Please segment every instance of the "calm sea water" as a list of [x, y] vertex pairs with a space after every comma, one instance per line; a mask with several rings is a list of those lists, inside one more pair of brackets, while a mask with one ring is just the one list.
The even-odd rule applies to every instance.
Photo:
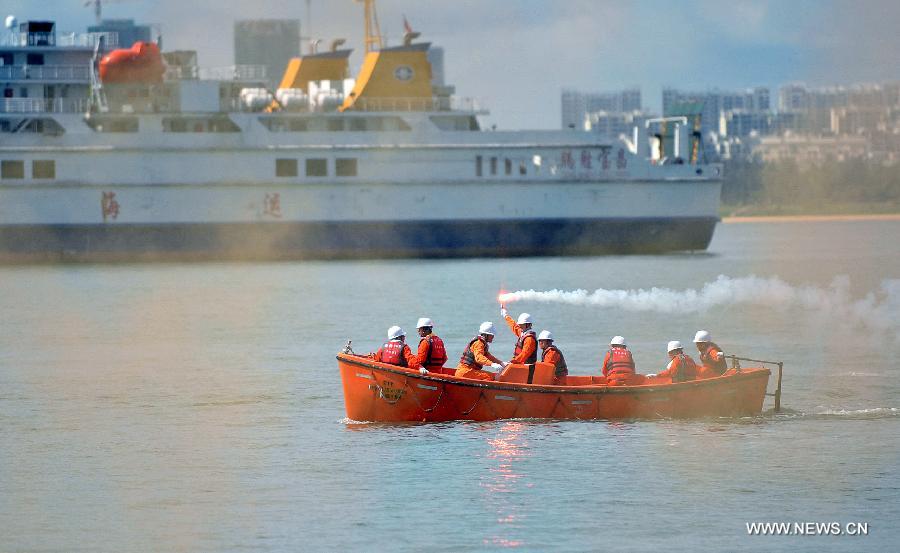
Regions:
[[[493, 260], [15, 267], [0, 271], [0, 551], [262, 551], [333, 550], [466, 551], [514, 548], [531, 551], [658, 550], [890, 551], [900, 540], [900, 324], [881, 283], [900, 277], [900, 222], [720, 224], [709, 253], [693, 255]], [[432, 316], [454, 359], [482, 320], [498, 320], [496, 297], [499, 290], [699, 288], [719, 277], [779, 277], [800, 296], [804, 285], [823, 289], [818, 305], [723, 302], [701, 312], [664, 313], [572, 304], [519, 302], [511, 310], [532, 312], [540, 328], [552, 328], [574, 374], [595, 372], [610, 335], [626, 335], [642, 372], [657, 372], [665, 362], [665, 343], [672, 338], [688, 342], [699, 327], [709, 329], [728, 353], [785, 361], [784, 414], [739, 420], [596, 422], [522, 421], [394, 425], [354, 424], [346, 420], [334, 354], [351, 338], [357, 351], [375, 350], [391, 323], [412, 329], [418, 316]], [[868, 522], [868, 536], [747, 536], [746, 522]], [[502, 331], [493, 351], [511, 354], [513, 335]], [[841, 275], [850, 279], [846, 289], [830, 288]]]

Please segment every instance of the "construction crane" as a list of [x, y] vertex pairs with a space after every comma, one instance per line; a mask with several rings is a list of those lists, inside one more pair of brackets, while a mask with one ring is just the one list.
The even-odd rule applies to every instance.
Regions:
[[382, 38], [375, 5], [375, 0], [356, 0], [364, 5], [365, 29], [365, 53], [375, 50], [380, 50], [382, 47]]
[[98, 24], [100, 24], [102, 20], [102, 5], [105, 3], [113, 3], [129, 1], [131, 0], [86, 0], [82, 3], [84, 7], [93, 6], [96, 22]]

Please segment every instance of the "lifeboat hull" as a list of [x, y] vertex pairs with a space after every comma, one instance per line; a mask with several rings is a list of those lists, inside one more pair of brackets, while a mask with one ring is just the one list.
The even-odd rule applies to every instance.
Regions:
[[746, 368], [739, 371], [731, 371], [720, 377], [673, 384], [647, 384], [631, 386], [608, 386], [604, 384], [556, 385], [479, 381], [436, 372], [423, 375], [417, 371], [376, 362], [369, 358], [339, 353], [337, 358], [342, 380], [347, 418], [357, 421], [392, 422], [471, 420], [482, 421], [513, 418], [582, 419], [639, 419], [755, 416], [761, 413], [770, 371], [764, 368]]

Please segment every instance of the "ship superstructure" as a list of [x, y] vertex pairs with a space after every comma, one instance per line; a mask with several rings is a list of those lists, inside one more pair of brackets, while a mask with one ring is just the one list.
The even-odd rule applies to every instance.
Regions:
[[[102, 56], [100, 45], [115, 43], [115, 37], [71, 36], [62, 45], [51, 22], [25, 22], [0, 47], [0, 85], [5, 93], [0, 105], [0, 259], [7, 261], [185, 259], [282, 259], [417, 256], [499, 256], [652, 252], [706, 249], [716, 225], [720, 191], [720, 165], [698, 162], [697, 134], [687, 119], [666, 120], [667, 134], [638, 127], [632, 137], [607, 139], [579, 131], [482, 131], [478, 118], [486, 113], [474, 101], [451, 96], [452, 88], [433, 84], [427, 43], [416, 42], [410, 32], [401, 46], [370, 48], [355, 79], [349, 76], [349, 51], [338, 41], [329, 48], [291, 61], [276, 92], [265, 89], [266, 76], [253, 66], [201, 70], [189, 52], [164, 53], [165, 78], [154, 78], [136, 68], [153, 50], [132, 47], [134, 55]], [[671, 135], [675, 155], [661, 158], [659, 141]], [[141, 78], [102, 79], [112, 69]]]

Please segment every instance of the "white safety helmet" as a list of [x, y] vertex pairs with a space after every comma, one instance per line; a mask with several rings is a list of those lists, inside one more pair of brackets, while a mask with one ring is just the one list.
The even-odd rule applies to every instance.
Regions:
[[522, 324], [529, 324], [533, 323], [533, 321], [531, 315], [527, 313], [521, 313], [518, 318], [517, 320], [517, 324], [521, 325]]
[[432, 327], [434, 326], [433, 321], [429, 318], [424, 317], [418, 319], [417, 325], [416, 327], [417, 329], [425, 327]]
[[542, 330], [538, 336], [538, 340], [546, 340], [553, 341], [553, 336], [551, 332], [547, 330]]
[[692, 342], [696, 343], [700, 343], [711, 342], [712, 340], [711, 336], [709, 332], [704, 330], [698, 330]]
[[479, 334], [487, 334], [492, 336], [495, 335], [495, 328], [492, 322], [486, 321], [480, 325], [479, 330]]
[[676, 350], [683, 349], [683, 347], [680, 341], [669, 341], [667, 347], [667, 352], [671, 352]]
[[614, 336], [610, 341], [610, 346], [617, 345], [622, 346], [626, 346], [626, 342], [624, 337], [622, 336]]
[[391, 326], [388, 330], [387, 334], [388, 340], [392, 340], [406, 335], [402, 328], [398, 326]]

